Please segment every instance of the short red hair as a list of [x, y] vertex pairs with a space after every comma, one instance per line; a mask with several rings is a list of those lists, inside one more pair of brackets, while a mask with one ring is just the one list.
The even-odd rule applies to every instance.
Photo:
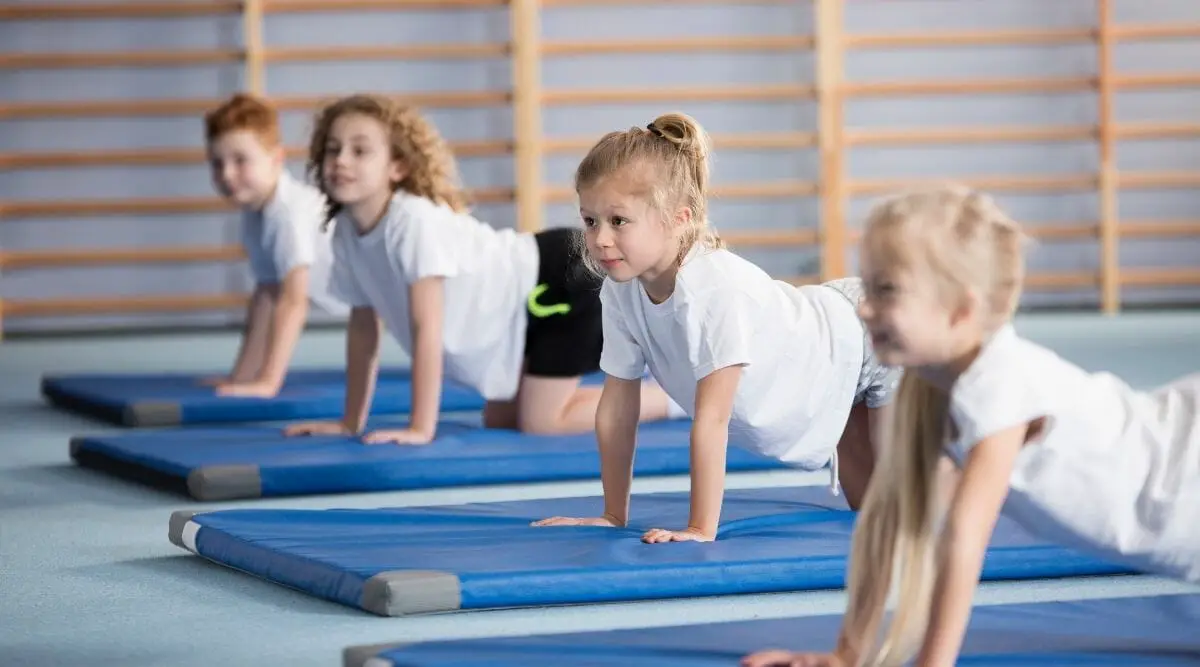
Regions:
[[256, 134], [266, 146], [277, 146], [280, 142], [280, 130], [277, 111], [264, 99], [248, 93], [238, 93], [205, 115], [205, 139], [210, 143], [225, 134], [236, 131], [248, 130]]

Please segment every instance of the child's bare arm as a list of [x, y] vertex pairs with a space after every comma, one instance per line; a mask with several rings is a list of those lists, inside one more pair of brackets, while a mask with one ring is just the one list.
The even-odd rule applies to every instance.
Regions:
[[380, 322], [374, 308], [357, 306], [352, 308], [348, 323], [346, 343], [346, 392], [343, 418], [338, 421], [301, 422], [284, 428], [285, 435], [312, 435], [349, 434], [361, 432], [367, 420], [377, 377]]
[[408, 429], [381, 430], [370, 433], [363, 440], [368, 443], [426, 444], [432, 440], [436, 432], [443, 381], [443, 364], [444, 278], [431, 275], [416, 282], [409, 289], [409, 305], [413, 345], [411, 370], [413, 398]]
[[308, 267], [298, 267], [290, 272], [279, 285], [270, 287], [267, 291], [274, 305], [256, 326], [258, 330], [254, 333], [262, 338], [263, 351], [258, 369], [245, 380], [237, 381], [219, 387], [218, 391], [220, 395], [271, 397], [276, 396], [283, 384], [295, 347], [304, 328], [308, 312]]
[[955, 664], [967, 624], [985, 553], [1008, 490], [1008, 481], [1028, 430], [1028, 424], [1021, 424], [983, 439], [971, 449], [952, 497], [939, 545], [939, 574], [930, 610], [929, 626], [916, 663], [923, 667], [932, 667]]
[[640, 407], [641, 381], [607, 376], [597, 408], [596, 423], [596, 433], [601, 464], [601, 474], [604, 499], [604, 513], [602, 517], [589, 518], [553, 517], [534, 522], [534, 526], [571, 525], [597, 525], [624, 526], [628, 520], [630, 493]]
[[232, 369], [228, 377], [216, 379], [211, 384], [221, 385], [233, 382], [247, 382], [253, 380], [259, 372], [263, 364], [275, 298], [274, 285], [260, 284], [253, 291], [246, 307], [245, 320], [238, 352]]
[[729, 424], [732, 414], [734, 399], [743, 366], [735, 365], [717, 370], [700, 380], [697, 385], [695, 412], [691, 435], [691, 499], [689, 523], [685, 530], [652, 529], [644, 535], [643, 540], [651, 543], [696, 539], [708, 541], [716, 538], [723, 499]]

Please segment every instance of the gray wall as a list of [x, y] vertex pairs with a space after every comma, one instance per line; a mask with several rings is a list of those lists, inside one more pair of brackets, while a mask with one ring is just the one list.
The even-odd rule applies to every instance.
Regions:
[[[546, 89], [812, 82], [815, 58], [809, 53], [693, 53], [549, 57], [542, 64]], [[542, 10], [545, 40], [711, 35], [812, 34], [811, 3], [785, 5], [694, 5], [563, 7]], [[264, 38], [268, 47], [455, 41], [504, 42], [509, 34], [507, 9], [267, 15]], [[241, 65], [0, 71], [0, 96], [8, 102], [227, 96], [241, 86]], [[1097, 65], [1094, 45], [1075, 45], [860, 51], [846, 55], [848, 81], [1093, 74]], [[846, 110], [847, 128], [1094, 123], [1097, 113], [1094, 93], [852, 99]], [[855, 149], [846, 158], [850, 178], [992, 174], [1069, 174], [1095, 171], [1097, 150], [1093, 142]], [[213, 18], [29, 21], [0, 23], [0, 48], [7, 52], [237, 47], [241, 37], [238, 17]], [[456, 60], [440, 62], [271, 64], [266, 71], [267, 91], [279, 95], [325, 95], [359, 91], [497, 90], [511, 85], [507, 61]], [[1094, 21], [1094, 0], [895, 0], [846, 3], [846, 30], [856, 32], [1091, 25]], [[0, 220], [0, 245], [4, 250], [236, 243], [237, 231], [231, 215]], [[0, 276], [0, 297], [15, 299], [76, 296], [237, 291], [250, 287], [246, 268], [239, 264], [19, 270]], [[549, 106], [542, 111], [546, 136], [579, 136], [646, 123], [660, 112], [678, 108], [697, 116], [713, 133], [815, 130], [816, 106], [810, 101]], [[196, 196], [212, 194], [205, 169], [200, 165], [0, 171], [0, 200]], [[0, 152], [85, 150], [201, 146], [201, 123], [198, 117], [0, 120]], [[815, 151], [725, 151], [715, 155], [716, 183], [819, 178]], [[814, 228], [819, 211], [816, 199], [715, 201], [713, 219], [721, 230]], [[1085, 193], [1000, 194], [1001, 201], [1026, 223], [1095, 220], [1099, 197]], [[1193, 121], [1200, 97], [1196, 90], [1121, 91], [1115, 108], [1120, 121]], [[1115, 62], [1119, 73], [1194, 70], [1200, 47], [1192, 40], [1118, 45]], [[1122, 170], [1198, 169], [1198, 140], [1123, 141], [1117, 153]], [[512, 112], [506, 108], [429, 110], [430, 116], [452, 141], [511, 137]], [[240, 314], [215, 314], [9, 319], [7, 331], [80, 327], [231, 322]], [[1126, 219], [1194, 219], [1200, 200], [1196, 190], [1122, 191], [1119, 210]], [[1123, 241], [1120, 254], [1123, 266], [1200, 266], [1200, 239]], [[1116, 17], [1121, 23], [1200, 22], [1200, 4], [1190, 0], [1120, 0]], [[1031, 270], [1094, 270], [1099, 257], [1094, 241], [1042, 244], [1030, 252]], [[815, 272], [817, 248], [745, 249], [744, 254], [779, 276]], [[512, 186], [511, 157], [462, 157], [462, 170], [470, 187]], [[1200, 289], [1123, 289], [1126, 304], [1194, 299]], [[1025, 305], [1096, 304], [1095, 291], [1027, 294]], [[545, 159], [545, 177], [551, 186], [568, 186], [578, 155], [553, 155]], [[302, 144], [311, 122], [307, 112], [284, 115], [285, 139]], [[513, 205], [481, 205], [479, 216], [500, 227], [514, 224]], [[551, 205], [546, 208], [548, 225], [577, 224], [572, 205]], [[850, 224], [856, 226], [870, 199], [857, 197], [849, 206]]]

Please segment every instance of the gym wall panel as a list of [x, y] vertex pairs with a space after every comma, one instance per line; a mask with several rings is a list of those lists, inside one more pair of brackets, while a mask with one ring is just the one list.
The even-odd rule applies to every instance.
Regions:
[[[1033, 233], [1024, 308], [1079, 306], [1116, 313], [1121, 307], [1191, 302], [1200, 297], [1200, 120], [1200, 4], [1186, 0], [804, 0], [621, 2], [573, 0], [300, 4], [291, 0], [202, 3], [105, 4], [90, 13], [49, 2], [0, 2], [0, 307], [2, 331], [237, 322], [249, 277], [237, 250], [236, 216], [216, 203], [203, 161], [201, 113], [208, 105], [242, 88], [258, 87], [279, 102], [291, 173], [302, 176], [315, 105], [333, 95], [364, 90], [393, 93], [418, 103], [456, 149], [465, 185], [478, 195], [477, 215], [495, 226], [529, 229], [579, 224], [571, 180], [580, 156], [605, 131], [643, 126], [660, 113], [678, 109], [697, 117], [714, 136], [712, 221], [732, 247], [780, 278], [805, 283], [855, 272], [861, 221], [872, 201], [892, 191], [929, 180], [959, 179], [988, 190]], [[142, 248], [148, 256], [116, 266], [113, 251]], [[190, 260], [153, 260], [179, 250]], [[73, 256], [86, 264], [63, 270]]]

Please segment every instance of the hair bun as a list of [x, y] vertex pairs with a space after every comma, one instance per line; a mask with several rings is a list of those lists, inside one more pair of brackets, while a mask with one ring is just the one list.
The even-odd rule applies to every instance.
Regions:
[[692, 154], [701, 160], [706, 159], [709, 153], [709, 140], [704, 130], [695, 119], [683, 113], [671, 112], [660, 116], [647, 125], [647, 131], [670, 142], [681, 150]]

